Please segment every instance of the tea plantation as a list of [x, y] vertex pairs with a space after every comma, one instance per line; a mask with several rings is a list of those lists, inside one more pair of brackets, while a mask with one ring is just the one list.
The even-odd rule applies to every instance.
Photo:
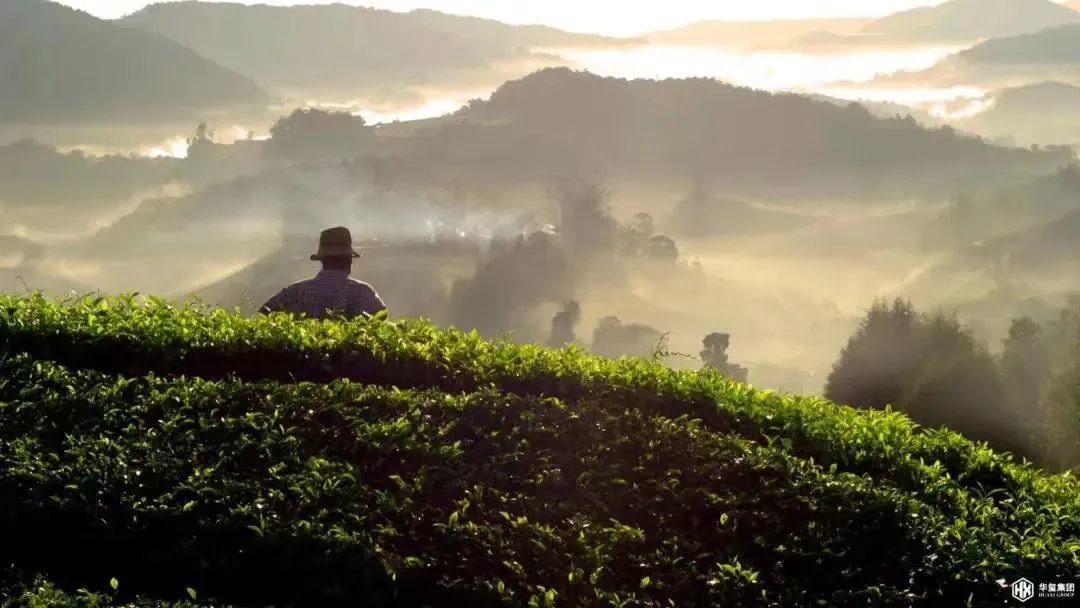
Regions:
[[861, 412], [819, 400], [758, 392], [710, 373], [676, 372], [651, 361], [602, 359], [578, 352], [496, 342], [414, 321], [301, 322], [286, 316], [247, 318], [226, 311], [133, 298], [88, 298], [60, 303], [40, 297], [0, 296], [0, 598], [0, 606], [64, 608], [79, 606], [406, 607], [1002, 606], [1007, 597], [998, 580], [1071, 580], [1080, 570], [1080, 483], [1071, 476], [1053, 476], [947, 431], [923, 429], [896, 412]]

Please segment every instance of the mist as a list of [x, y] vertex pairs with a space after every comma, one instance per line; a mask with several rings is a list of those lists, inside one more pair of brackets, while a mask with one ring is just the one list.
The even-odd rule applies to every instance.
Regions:
[[[845, 350], [877, 303], [901, 298], [920, 314], [952, 315], [976, 350], [998, 366], [1017, 318], [1052, 324], [1069, 305], [1080, 267], [1070, 236], [1080, 217], [1080, 186], [1074, 146], [1080, 139], [1076, 81], [1080, 60], [1070, 45], [1080, 14], [1047, 2], [1010, 20], [992, 17], [1008, 3], [974, 14], [964, 0], [880, 19], [861, 16], [764, 22], [707, 21], [625, 37], [514, 25], [429, 11], [405, 13], [349, 7], [255, 7], [193, 3], [153, 6], [113, 22], [55, 5], [19, 0], [0, 14], [29, 28], [28, 43], [46, 48], [50, 34], [79, 26], [83, 77], [65, 67], [75, 51], [53, 47], [34, 75], [41, 87], [6, 87], [0, 103], [0, 290], [54, 294], [135, 292], [189, 299], [252, 313], [275, 292], [318, 271], [310, 259], [322, 228], [346, 225], [361, 250], [353, 275], [378, 289], [394, 317], [427, 317], [438, 324], [554, 347], [572, 345], [604, 355], [657, 358], [674, 367], [716, 369], [762, 388], [809, 394], [824, 394]], [[110, 40], [123, 40], [144, 62], [121, 84]], [[17, 82], [30, 63], [0, 62], [0, 83]], [[1001, 407], [1039, 409], [1044, 396]], [[1046, 377], [1068, 363], [1062, 354]]]

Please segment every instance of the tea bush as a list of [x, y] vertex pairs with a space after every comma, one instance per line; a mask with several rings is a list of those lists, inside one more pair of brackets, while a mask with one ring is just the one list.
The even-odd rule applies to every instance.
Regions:
[[678, 372], [640, 360], [611, 361], [575, 352], [484, 341], [474, 334], [439, 330], [421, 321], [302, 322], [283, 316], [249, 318], [196, 305], [120, 298], [58, 301], [0, 295], [0, 538], [0, 563], [16, 565], [7, 587], [41, 595], [33, 577], [44, 574], [68, 600], [42, 606], [87, 606], [69, 590], [121, 584], [100, 602], [187, 601], [191, 589], [201, 598], [242, 606], [610, 606], [746, 606], [981, 605], [1003, 599], [996, 579], [1068, 577], [1080, 570], [1080, 494], [1075, 478], [1049, 475], [945, 430], [925, 430], [893, 411], [862, 412], [818, 400], [763, 393], [707, 373]]

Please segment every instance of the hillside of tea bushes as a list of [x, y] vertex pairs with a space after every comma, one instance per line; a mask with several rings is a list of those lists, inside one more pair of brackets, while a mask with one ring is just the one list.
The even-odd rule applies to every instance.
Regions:
[[249, 318], [196, 305], [127, 298], [89, 298], [60, 301], [0, 294], [0, 598], [0, 606], [68, 607], [335, 606], [568, 606], [1002, 606], [1000, 579], [1068, 580], [1080, 571], [1080, 485], [1074, 477], [1047, 474], [945, 430], [921, 429], [897, 412], [863, 412], [817, 400], [758, 392], [710, 373], [674, 371], [652, 361], [599, 359], [579, 352], [497, 342], [411, 320], [299, 321], [283, 316]]

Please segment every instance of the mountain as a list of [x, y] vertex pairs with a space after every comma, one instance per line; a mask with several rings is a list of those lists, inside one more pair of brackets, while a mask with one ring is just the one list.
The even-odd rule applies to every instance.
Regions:
[[198, 112], [238, 103], [264, 101], [265, 95], [251, 80], [223, 68], [172, 41], [144, 32], [127, 28], [45, 0], [5, 0], [0, 3], [0, 122], [73, 122], [122, 118], [158, 119], [164, 117], [193, 117]]
[[1039, 112], [1047, 112], [1056, 113], [1068, 110], [1080, 110], [1080, 86], [1068, 83], [1054, 82], [1043, 82], [1004, 90], [997, 93], [993, 96], [994, 106], [992, 111], [1014, 113], [1022, 113], [1028, 115]]
[[1058, 169], [1055, 173], [1018, 184], [1013, 184], [974, 196], [960, 197], [931, 224], [939, 232], [937, 238], [946, 251], [940, 258], [914, 274], [901, 290], [906, 296], [952, 303], [968, 301], [981, 295], [1006, 290], [1015, 298], [1046, 294], [1071, 287], [1068, 278], [1080, 271], [1080, 251], [1076, 248], [1075, 235], [1080, 228], [1080, 167], [1072, 165]]
[[1043, 82], [999, 91], [990, 96], [990, 108], [957, 125], [992, 138], [1010, 137], [1022, 145], [1041, 144], [1080, 144], [1080, 86], [1061, 82]]
[[969, 41], [987, 38], [997, 38], [1033, 32], [1060, 25], [1080, 22], [1080, 14], [1048, 0], [951, 0], [936, 6], [922, 7], [894, 14], [873, 22], [864, 29], [865, 33], [877, 35], [888, 39], [901, 40], [945, 42], [950, 41]]
[[643, 35], [648, 41], [665, 44], [715, 46], [733, 48], [771, 48], [784, 47], [796, 40], [823, 32], [838, 35], [853, 34], [869, 23], [866, 19], [808, 19], [804, 20], [791, 20], [746, 22], [713, 20], [696, 22], [680, 28], [653, 32]]
[[716, 186], [743, 186], [804, 194], [812, 186], [863, 194], [930, 188], [937, 196], [958, 187], [1000, 181], [1008, 174], [1048, 171], [1071, 156], [994, 147], [976, 138], [962, 136], [948, 128], [926, 129], [911, 118], [878, 119], [857, 103], [842, 107], [792, 94], [775, 94], [727, 85], [708, 79], [664, 80], [627, 80], [608, 78], [554, 67], [502, 85], [487, 101], [476, 102], [453, 117], [457, 121], [509, 125], [519, 132], [562, 143], [617, 175], [659, 179], [710, 177]]
[[905, 287], [904, 294], [913, 297], [936, 297], [939, 301], [960, 303], [1002, 291], [1013, 297], [1054, 296], [1067, 291], [1073, 291], [1076, 285], [1068, 280], [1080, 273], [1080, 250], [1076, 247], [1075, 236], [1080, 230], [1080, 211], [1076, 211], [1045, 224], [1021, 230], [989, 240], [972, 243], [945, 257], [926, 269]]
[[183, 173], [184, 163], [176, 159], [157, 159], [119, 155], [98, 157], [88, 156], [76, 151], [61, 153], [54, 148], [31, 140], [23, 140], [0, 146], [0, 215], [3, 219], [0, 231], [21, 230], [32, 238], [51, 239], [77, 235], [124, 213], [144, 198], [158, 196], [166, 192], [185, 189], [187, 184], [196, 185]]
[[410, 83], [451, 82], [448, 73], [487, 68], [494, 62], [526, 58], [533, 46], [624, 44], [617, 40], [597, 36], [567, 33], [551, 28], [535, 26], [516, 27], [489, 20], [453, 16], [426, 9], [407, 13], [342, 5], [297, 6], [285, 7], [185, 1], [152, 5], [123, 19], [122, 23], [170, 38], [225, 66], [251, 76], [264, 85], [285, 89], [307, 91], [342, 90]]
[[988, 40], [951, 56], [928, 69], [920, 72], [898, 74], [883, 78], [882, 82], [918, 83], [923, 87], [929, 82], [939, 86], [970, 85], [1014, 87], [1024, 84], [1034, 84], [1049, 80], [1070, 81], [1080, 79], [1080, 23], [1055, 26], [1036, 32]]
[[567, 32], [553, 27], [537, 25], [527, 25], [513, 26], [494, 20], [475, 17], [454, 15], [428, 9], [417, 9], [405, 14], [405, 18], [422, 24], [436, 31], [471, 41], [475, 44], [491, 48], [493, 52], [505, 52], [508, 48], [526, 52], [533, 47], [568, 46], [599, 46], [639, 44], [645, 41], [639, 39], [619, 39], [596, 35]]
[[1080, 64], [1080, 24], [1066, 24], [1032, 33], [986, 41], [954, 56], [959, 60], [971, 64], [1024, 64], [1028, 65], [1051, 64]]

